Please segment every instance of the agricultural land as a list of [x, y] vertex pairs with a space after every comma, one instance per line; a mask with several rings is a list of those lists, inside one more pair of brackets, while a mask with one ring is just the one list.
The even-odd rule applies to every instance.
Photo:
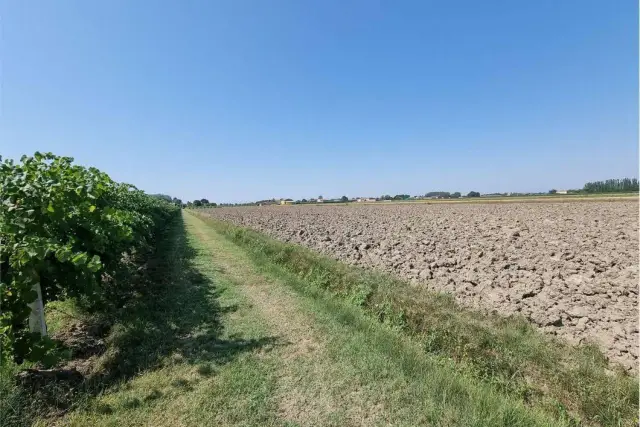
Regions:
[[105, 172], [76, 165], [72, 158], [37, 153], [0, 163], [0, 304], [0, 425], [10, 427], [39, 426], [557, 426], [633, 426], [638, 424], [637, 340], [638, 202], [621, 197], [613, 201], [530, 203], [435, 203], [219, 208], [188, 208], [178, 199], [162, 194], [152, 195], [111, 179]]
[[610, 358], [632, 370], [638, 365], [638, 201], [634, 199], [617, 202], [472, 204], [456, 202], [421, 204], [281, 207], [233, 208], [212, 209], [206, 212], [216, 218], [261, 231], [281, 240], [301, 244], [351, 264], [393, 273], [431, 290], [453, 294], [462, 305], [486, 309], [506, 315], [520, 314], [545, 331], [577, 343], [588, 341], [597, 342]]

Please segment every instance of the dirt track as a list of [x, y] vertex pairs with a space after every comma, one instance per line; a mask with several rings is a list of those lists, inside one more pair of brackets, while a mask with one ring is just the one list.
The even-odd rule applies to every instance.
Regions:
[[638, 201], [615, 202], [513, 204], [461, 204], [261, 207], [212, 209], [208, 213], [218, 218], [259, 230], [279, 239], [299, 243], [349, 263], [389, 271], [431, 289], [452, 293], [460, 303], [506, 314], [521, 313], [546, 332], [559, 335], [573, 342], [596, 341], [611, 359], [630, 369], [638, 369]]

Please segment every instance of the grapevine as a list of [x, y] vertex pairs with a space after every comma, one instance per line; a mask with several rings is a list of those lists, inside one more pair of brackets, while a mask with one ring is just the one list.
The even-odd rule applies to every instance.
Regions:
[[96, 169], [75, 165], [72, 158], [56, 156], [51, 153], [35, 153], [33, 157], [24, 156], [17, 162], [0, 159], [0, 311], [0, 351], [2, 359], [12, 357], [16, 362], [29, 361], [37, 362], [45, 360], [54, 344], [48, 337], [28, 329], [28, 320], [31, 313], [30, 304], [37, 299], [36, 286], [40, 287], [45, 305], [48, 301], [74, 297], [97, 303], [115, 291], [126, 286], [126, 281], [106, 281], [105, 277], [116, 277], [123, 269], [123, 260], [135, 253], [153, 245], [156, 229], [179, 211], [177, 207], [163, 200], [150, 196], [130, 185], [115, 182], [107, 174]]

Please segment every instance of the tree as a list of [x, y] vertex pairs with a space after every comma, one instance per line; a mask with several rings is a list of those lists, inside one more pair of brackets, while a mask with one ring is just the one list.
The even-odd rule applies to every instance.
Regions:
[[208, 205], [209, 203], [210, 202], [206, 199], [204, 198], [200, 200], [201, 204], [204, 205]]
[[459, 198], [461, 197], [461, 193], [459, 192], [453, 192], [455, 193], [451, 194], [451, 197], [454, 198]]
[[349, 200], [347, 196], [342, 196], [340, 200], [342, 201], [340, 202], [348, 202], [348, 200]]
[[549, 194], [556, 194], [557, 192], [557, 190], [555, 189], [551, 189], [550, 191], [549, 189]]
[[155, 197], [161, 199], [163, 199], [169, 202], [172, 202], [172, 197], [168, 195], [162, 194], [152, 194], [149, 196]]
[[195, 200], [193, 203], [193, 205], [197, 207], [201, 207], [202, 205], [202, 201], [200, 200]]
[[446, 198], [450, 198], [451, 196], [449, 192], [439, 191], [433, 191], [435, 192], [430, 192], [426, 193], [425, 197], [429, 197]]
[[472, 191], [467, 194], [467, 197], [480, 197], [480, 193], [475, 191]]
[[302, 203], [306, 203], [309, 201], [306, 199], [302, 199], [301, 201]]
[[638, 192], [640, 188], [639, 183], [637, 178], [625, 178], [623, 179], [609, 179], [605, 181], [588, 182], [584, 186], [583, 190], [588, 193], [599, 193], [622, 192]]

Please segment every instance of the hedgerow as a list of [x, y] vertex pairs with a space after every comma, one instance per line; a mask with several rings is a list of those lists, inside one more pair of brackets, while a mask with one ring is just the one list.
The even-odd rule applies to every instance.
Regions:
[[127, 296], [129, 283], [122, 272], [128, 272], [126, 263], [140, 253], [153, 248], [158, 230], [180, 211], [178, 207], [161, 199], [150, 196], [130, 185], [113, 181], [107, 174], [96, 169], [75, 165], [72, 158], [36, 153], [32, 157], [24, 156], [17, 162], [0, 159], [0, 363], [11, 358], [16, 362], [48, 362], [56, 343], [39, 332], [30, 331], [29, 320], [32, 310], [30, 306], [38, 297], [37, 290], [39, 285], [44, 303], [72, 297], [84, 300], [91, 306], [104, 307], [114, 295]]

